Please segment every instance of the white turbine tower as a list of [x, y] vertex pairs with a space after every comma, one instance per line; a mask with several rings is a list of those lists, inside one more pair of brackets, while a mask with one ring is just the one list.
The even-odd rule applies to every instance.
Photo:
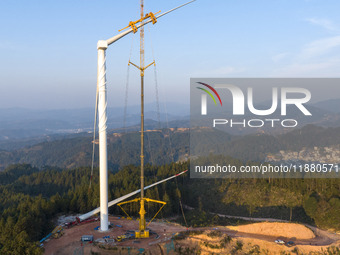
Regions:
[[[108, 231], [109, 222], [108, 221], [108, 179], [107, 156], [107, 103], [106, 76], [106, 50], [108, 46], [112, 44], [126, 35], [132, 32], [136, 32], [140, 27], [147, 24], [151, 22], [155, 23], [155, 19], [149, 16], [144, 19], [146, 20], [140, 20], [136, 22], [130, 22], [130, 28], [123, 32], [107, 40], [102, 40], [98, 41], [97, 46], [98, 53], [97, 76], [98, 102], [98, 119], [99, 141], [99, 158], [100, 180], [100, 230], [104, 232], [104, 231]], [[169, 13], [194, 1], [193, 0], [189, 2], [168, 11], [155, 17], [157, 19]], [[139, 21], [141, 24], [136, 25]]]

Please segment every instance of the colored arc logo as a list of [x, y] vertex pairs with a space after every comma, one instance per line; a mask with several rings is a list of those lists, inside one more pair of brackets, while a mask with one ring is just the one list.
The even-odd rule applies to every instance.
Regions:
[[[211, 86], [207, 84], [200, 82], [196, 82], [198, 83], [204, 86], [205, 86], [211, 90], [217, 97], [218, 98], [221, 105], [222, 107], [222, 102], [220, 97], [216, 90]], [[210, 95], [210, 96], [213, 100], [216, 106], [217, 104], [217, 103], [214, 97], [211, 92], [206, 89], [199, 87], [197, 87], [197, 88], [202, 90], [206, 92], [206, 93]]]

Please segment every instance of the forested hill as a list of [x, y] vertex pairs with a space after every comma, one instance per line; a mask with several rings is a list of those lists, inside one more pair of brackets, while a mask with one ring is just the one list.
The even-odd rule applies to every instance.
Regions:
[[[328, 128], [309, 125], [304, 127], [281, 135], [255, 134], [240, 136], [234, 136], [227, 133], [215, 131], [211, 129], [213, 136], [200, 136], [197, 146], [198, 150], [201, 154], [211, 152], [217, 154], [222, 153], [245, 161], [252, 160], [263, 161], [268, 153], [275, 153], [281, 150], [298, 150], [304, 147], [340, 145], [340, 127], [332, 127]], [[46, 166], [55, 166], [68, 169], [83, 166], [87, 166], [91, 165], [92, 152], [92, 137], [77, 137], [42, 143], [14, 151], [0, 151], [0, 170], [2, 170], [11, 164], [22, 163], [27, 163], [40, 168]], [[181, 160], [186, 160], [189, 155], [189, 141], [190, 131], [186, 128], [177, 128], [171, 130], [167, 129], [148, 131], [145, 135], [145, 161], [155, 165], [160, 165], [171, 162]], [[118, 133], [114, 133], [110, 132], [108, 136], [108, 155], [109, 169], [114, 172], [126, 165], [131, 164], [138, 165], [140, 161], [140, 132]], [[95, 163], [97, 166], [98, 158], [98, 150], [96, 147]], [[199, 133], [200, 129], [191, 129], [192, 134]]]
[[[83, 137], [77, 137], [42, 143], [14, 151], [0, 151], [0, 170], [2, 170], [11, 164], [22, 163], [28, 163], [38, 167], [51, 166], [55, 166], [69, 169], [82, 166], [90, 166], [92, 157], [92, 137], [87, 136]], [[148, 131], [145, 134], [145, 162], [149, 162], [153, 164], [158, 165], [176, 161], [188, 155], [189, 148], [189, 142], [188, 129], [168, 129]], [[109, 132], [108, 137], [108, 162], [110, 171], [117, 171], [123, 166], [130, 164], [139, 164], [140, 160], [140, 132], [118, 133]], [[98, 162], [98, 144], [96, 144], [95, 159], [95, 166]]]
[[[188, 226], [201, 226], [222, 224], [222, 218], [208, 214], [210, 212], [240, 216], [267, 217], [303, 222], [329, 229], [340, 230], [340, 179], [332, 179], [216, 179], [212, 180], [200, 179], [190, 179], [189, 174], [178, 176], [177, 181], [172, 180], [148, 190], [145, 196], [166, 201], [167, 205], [158, 217], [165, 217], [179, 215], [181, 220], [180, 200], [186, 205], [197, 208], [193, 211], [185, 211]], [[97, 207], [99, 203], [98, 169], [95, 169], [92, 188], [89, 193], [90, 168], [81, 168], [66, 170], [51, 168], [42, 169], [34, 168], [29, 165], [22, 164], [12, 166], [0, 173], [0, 254], [42, 254], [36, 242], [54, 228], [53, 220], [57, 215], [64, 214], [85, 213]], [[123, 167], [117, 174], [109, 173], [109, 199], [117, 198], [139, 188], [139, 180], [140, 168], [131, 165]], [[146, 185], [150, 184], [184, 170], [188, 168], [188, 163], [173, 164], [156, 167], [148, 165], [145, 167]], [[158, 209], [157, 205], [149, 205], [147, 217], [152, 216]], [[136, 217], [138, 210], [138, 206], [127, 208], [129, 215]], [[113, 207], [108, 211], [117, 215], [123, 212], [117, 207]], [[225, 159], [234, 164], [241, 164], [238, 160], [229, 157]]]
[[[85, 213], [99, 206], [99, 198], [98, 169], [95, 169], [91, 188], [89, 191], [90, 168], [81, 168], [66, 170], [55, 168], [38, 169], [26, 164], [11, 165], [0, 174], [0, 254], [41, 254], [42, 250], [38, 246], [38, 241], [52, 230], [56, 224], [52, 222], [60, 213], [64, 214]], [[140, 168], [133, 166], [126, 166], [116, 174], [109, 173], [109, 200], [116, 198], [138, 189], [140, 184]], [[179, 188], [185, 177], [176, 177], [180, 183], [178, 187], [175, 181], [168, 182], [146, 191], [146, 196], [167, 202], [167, 206], [162, 212], [163, 217], [179, 213], [179, 197], [181, 193]], [[187, 169], [187, 164], [172, 164], [158, 167], [145, 166], [146, 185], [150, 184], [168, 177]], [[147, 211], [148, 215], [156, 213], [159, 208], [151, 204]], [[117, 207], [111, 207], [109, 213], [123, 214]], [[131, 214], [137, 212], [137, 208], [132, 208]]]

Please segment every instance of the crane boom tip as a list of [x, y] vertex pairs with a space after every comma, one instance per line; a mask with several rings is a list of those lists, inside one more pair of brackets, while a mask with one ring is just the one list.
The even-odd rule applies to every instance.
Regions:
[[189, 170], [186, 170], [182, 172], [175, 175], [176, 177], [182, 174], [183, 174]]

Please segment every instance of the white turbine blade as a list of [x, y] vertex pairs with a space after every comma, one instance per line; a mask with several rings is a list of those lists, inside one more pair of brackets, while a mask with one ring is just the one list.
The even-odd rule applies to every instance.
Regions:
[[[139, 193], [140, 191], [140, 189], [135, 191], [118, 198], [113, 200], [108, 203], [108, 207], [110, 207], [130, 197]], [[144, 190], [148, 189], [161, 183], [165, 182], [178, 176], [183, 174], [189, 170], [185, 170], [185, 171], [170, 177], [157, 182], [145, 187], [144, 186]], [[79, 217], [80, 220], [84, 220], [100, 212], [100, 207], [97, 208], [87, 213], [80, 216]]]

